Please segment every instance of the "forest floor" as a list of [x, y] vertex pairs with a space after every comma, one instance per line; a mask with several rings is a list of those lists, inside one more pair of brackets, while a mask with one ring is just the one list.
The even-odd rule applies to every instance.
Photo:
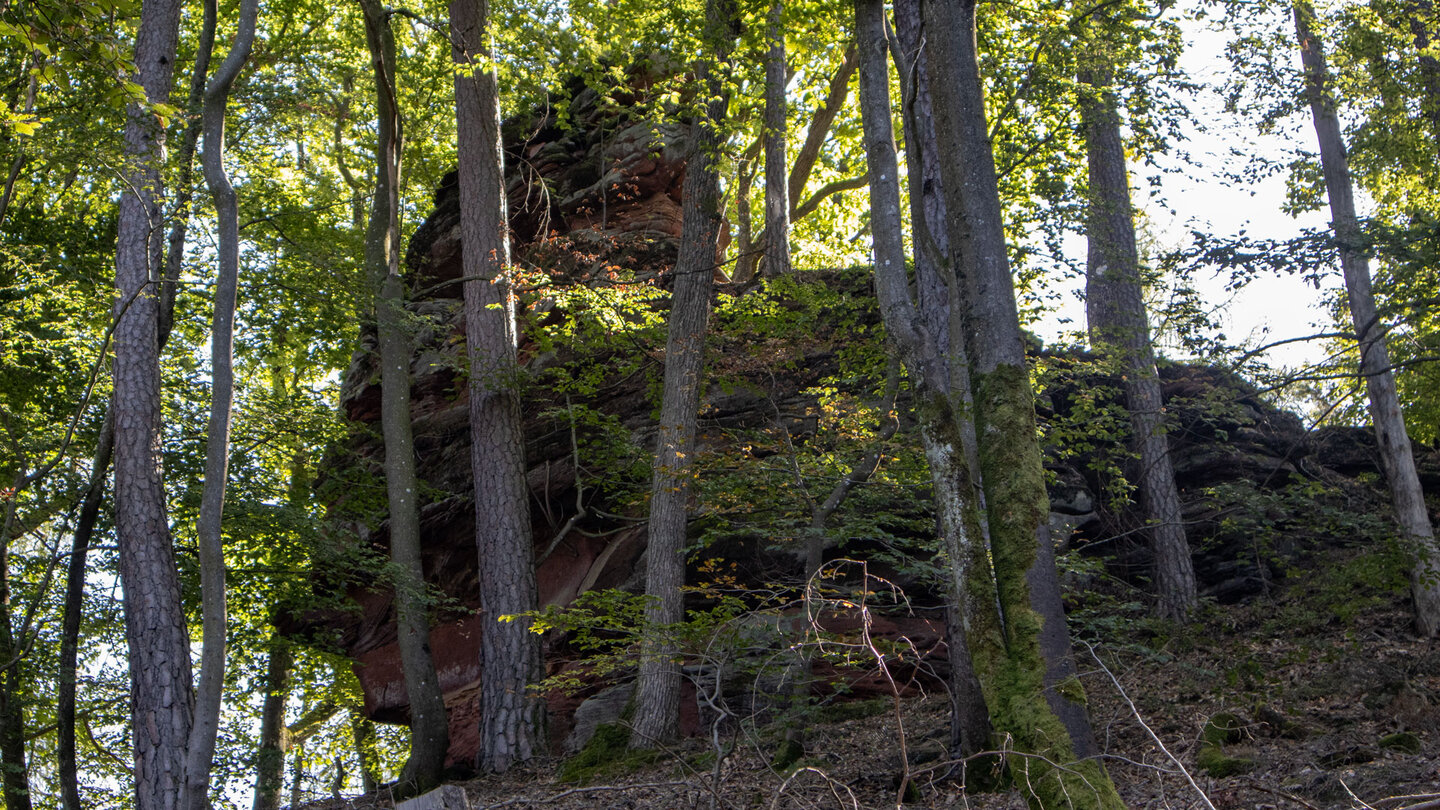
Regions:
[[[1205, 607], [1198, 622], [1182, 630], [1143, 618], [1134, 605], [1071, 610], [1078, 637], [1105, 639], [1091, 648], [1082, 641], [1077, 650], [1096, 733], [1110, 773], [1129, 808], [1368, 808], [1392, 810], [1440, 807], [1440, 643], [1416, 641], [1402, 600], [1324, 591], [1292, 576], [1296, 585], [1239, 605]], [[690, 739], [648, 766], [597, 775], [586, 785], [558, 781], [556, 762], [463, 783], [472, 808], [677, 810], [691, 808], [897, 808], [905, 761], [914, 788], [903, 807], [996, 809], [1025, 808], [1024, 796], [1013, 785], [994, 793], [968, 789], [947, 773], [948, 702], [942, 693], [899, 701], [876, 700], [839, 706], [809, 727], [810, 755], [784, 774], [768, 766], [780, 739], [775, 730], [722, 738], [729, 751], [718, 766], [711, 740]], [[383, 794], [312, 804], [309, 810], [388, 807], [392, 804]], [[1205, 731], [1212, 717], [1231, 727], [1223, 744], [1206, 753]]]

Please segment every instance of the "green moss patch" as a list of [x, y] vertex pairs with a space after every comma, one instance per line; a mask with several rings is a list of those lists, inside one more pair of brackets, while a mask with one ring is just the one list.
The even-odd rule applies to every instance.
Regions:
[[558, 769], [557, 778], [563, 782], [589, 784], [601, 778], [608, 778], [632, 772], [655, 762], [659, 754], [655, 751], [632, 750], [628, 748], [630, 731], [618, 724], [605, 724], [598, 727], [589, 741], [577, 754], [563, 762]]
[[1391, 750], [1406, 754], [1416, 755], [1422, 752], [1422, 744], [1420, 738], [1412, 732], [1398, 732], [1383, 736], [1379, 741], [1379, 748]]
[[1256, 768], [1256, 762], [1250, 758], [1232, 756], [1225, 753], [1221, 746], [1208, 744], [1203, 744], [1197, 757], [1197, 763], [1202, 771], [1215, 778], [1223, 778], [1248, 773]]

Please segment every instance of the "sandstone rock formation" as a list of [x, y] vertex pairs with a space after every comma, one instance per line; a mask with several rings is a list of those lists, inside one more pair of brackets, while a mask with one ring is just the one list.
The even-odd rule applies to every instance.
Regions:
[[[574, 346], [541, 338], [568, 315], [550, 292], [563, 286], [599, 290], [615, 285], [664, 287], [679, 235], [679, 193], [684, 170], [680, 132], [618, 117], [590, 90], [572, 100], [564, 127], [553, 113], [506, 126], [509, 193], [516, 263], [538, 280], [523, 300], [529, 316], [521, 356], [529, 376], [526, 439], [541, 600], [565, 606], [587, 590], [639, 587], [645, 541], [644, 504], [630, 484], [649, 482], [644, 460], [650, 448], [664, 333], [636, 333], [627, 364], [611, 363], [619, 352], [589, 358]], [[1352, 477], [1378, 470], [1364, 430], [1334, 429], [1309, 434], [1296, 416], [1272, 407], [1238, 376], [1211, 368], [1175, 365], [1162, 369], [1177, 476], [1204, 594], [1229, 602], [1259, 592], [1282, 575], [1286, 556], [1304, 552], [1306, 541], [1287, 514], [1274, 514], [1267, 548], [1257, 551], [1253, 526], [1236, 527], [1225, 486], [1266, 493], [1305, 481], [1323, 482], [1357, 508], [1384, 513], [1384, 499]], [[431, 644], [451, 712], [451, 763], [469, 765], [476, 749], [479, 655], [476, 580], [463, 339], [459, 279], [458, 201], [452, 177], [436, 193], [435, 210], [410, 240], [408, 257], [416, 330], [412, 409], [420, 476], [427, 488], [421, 515], [427, 581], [448, 600], [439, 609]], [[866, 309], [868, 280], [853, 270], [808, 276], [857, 302], [851, 316], [791, 338], [769, 337], [758, 348], [743, 331], [716, 335], [715, 366], [727, 382], [707, 389], [700, 451], [754, 462], [817, 438], [823, 387], [837, 385], [844, 352], [865, 341], [879, 347], [878, 315]], [[1081, 452], [1058, 444], [1051, 448], [1057, 542], [1106, 558], [1111, 573], [1140, 582], [1149, 561], [1138, 511], [1116, 500], [1105, 459], [1115, 459], [1116, 446]], [[328, 639], [353, 659], [370, 716], [384, 722], [404, 722], [407, 708], [396, 646], [392, 595], [382, 583], [350, 576], [339, 561], [316, 572], [318, 587], [343, 591], [356, 607], [297, 616], [292, 629]], [[328, 465], [335, 525], [328, 542], [338, 560], [385, 548], [388, 527], [363, 483], [380, 468], [379, 391], [371, 331], [364, 333], [344, 379], [341, 408], [357, 429]], [[704, 556], [728, 561], [739, 584], [767, 587], [800, 579], [800, 554], [758, 531], [730, 533]], [[912, 672], [944, 673], [943, 632], [937, 595], [893, 564], [875, 564], [914, 591], [914, 613], [884, 617], [876, 632], [914, 642], [925, 661], [911, 661]], [[1091, 371], [1061, 376], [1040, 398], [1041, 421], [1053, 426], [1087, 417], [1080, 406], [1108, 381]], [[546, 371], [566, 365], [598, 369], [583, 402], [546, 384]], [[552, 736], [557, 746], [567, 739], [579, 696], [552, 696]], [[887, 508], [925, 523], [926, 495], [920, 488], [894, 492]], [[630, 465], [605, 468], [579, 450], [600, 435]], [[562, 640], [552, 642], [551, 671], [566, 666]], [[848, 674], [860, 694], [877, 685], [859, 670]], [[1426, 456], [1427, 484], [1440, 480], [1440, 460]], [[704, 720], [691, 699], [687, 724], [692, 730]], [[575, 407], [583, 405], [588, 421], [577, 427]], [[863, 537], [844, 553], [866, 553]], [[1049, 357], [1060, 365], [1084, 358]]]

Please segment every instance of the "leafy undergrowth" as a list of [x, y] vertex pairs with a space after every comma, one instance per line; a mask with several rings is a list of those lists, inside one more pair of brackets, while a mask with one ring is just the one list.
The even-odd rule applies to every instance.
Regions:
[[[1360, 610], [1339, 610], [1332, 593], [1293, 573], [1287, 590], [1237, 606], [1208, 606], [1195, 624], [1182, 630], [1140, 620], [1125, 629], [1106, 624], [1105, 644], [1077, 647], [1097, 736], [1120, 793], [1130, 808], [1241, 808], [1402, 808], [1440, 799], [1440, 643], [1416, 640], [1402, 600], [1367, 598]], [[712, 740], [690, 740], [665, 753], [657, 764], [580, 786], [559, 781], [555, 762], [464, 784], [473, 807], [616, 808], [671, 810], [678, 808], [895, 808], [908, 773], [905, 806], [994, 810], [1026, 807], [1018, 788], [982, 793], [962, 787], [945, 755], [949, 704], [942, 693], [904, 700], [902, 719], [884, 705], [878, 714], [816, 722], [808, 735], [810, 751], [785, 773], [769, 767], [782, 741], [778, 731], [722, 734], [727, 753], [717, 764]], [[391, 806], [383, 795], [310, 805], [311, 810]]]

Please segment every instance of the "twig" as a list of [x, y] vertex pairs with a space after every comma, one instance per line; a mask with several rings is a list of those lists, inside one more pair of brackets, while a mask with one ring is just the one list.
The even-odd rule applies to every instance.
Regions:
[[1125, 702], [1140, 725], [1163, 754], [1173, 762], [1209, 810], [1217, 810], [1212, 802], [1180, 760], [1168, 749], [1160, 738], [1147, 723], [1114, 674], [1100, 658], [1091, 644], [1081, 639], [1077, 639], [1080, 643], [1084, 644], [1100, 668], [1110, 679], [1120, 696]]
[[1250, 780], [1241, 783], [1248, 788], [1273, 795], [1287, 800], [1300, 805], [1311, 810], [1321, 810], [1317, 806], [1308, 802], [1301, 798], [1290, 793], [1269, 788]]
[[1399, 810], [1413, 810], [1414, 805], [1406, 805], [1402, 803], [1415, 801], [1423, 803], [1429, 801], [1440, 800], [1440, 793], [1424, 793], [1407, 795], [1393, 796], [1377, 800], [1372, 803], [1374, 807], [1384, 810], [1388, 805], [1400, 805]]
[[770, 805], [770, 810], [778, 810], [780, 801], [784, 796], [791, 783], [804, 773], [814, 773], [830, 787], [833, 794], [836, 785], [844, 789], [854, 809], [859, 810], [860, 806], [858, 800], [848, 786], [838, 782], [819, 768], [808, 766], [796, 769], [777, 789]]

